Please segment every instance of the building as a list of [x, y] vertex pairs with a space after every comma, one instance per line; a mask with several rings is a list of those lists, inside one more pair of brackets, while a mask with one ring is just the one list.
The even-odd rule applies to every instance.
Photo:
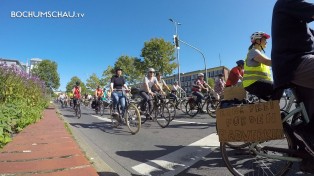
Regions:
[[37, 65], [41, 62], [42, 62], [42, 59], [37, 58], [33, 58], [31, 59], [30, 60], [29, 71], [30, 71]]
[[[187, 93], [191, 93], [191, 89], [193, 84], [194, 84], [195, 79], [197, 79], [197, 75], [202, 72], [205, 76], [205, 70], [196, 70], [198, 71], [194, 71], [182, 74], [181, 72], [180, 76], [181, 86]], [[207, 69], [207, 77], [215, 79], [219, 74], [223, 74], [224, 75], [224, 79], [227, 80], [230, 70], [224, 66], [220, 66], [218, 67]], [[176, 75], [171, 75], [173, 76], [169, 76], [162, 78], [165, 80], [166, 84], [171, 85], [175, 82], [174, 81], [178, 80], [178, 76]]]
[[13, 59], [8, 59], [0, 58], [0, 64], [4, 64], [8, 66], [13, 66], [13, 65], [17, 67], [18, 69], [22, 71], [27, 72], [27, 67], [24, 65], [20, 63], [20, 61]]

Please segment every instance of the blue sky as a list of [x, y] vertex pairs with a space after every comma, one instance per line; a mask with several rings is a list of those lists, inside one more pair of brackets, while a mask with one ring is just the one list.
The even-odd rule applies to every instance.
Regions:
[[[74, 76], [78, 76], [84, 82], [93, 72], [100, 76], [108, 65], [113, 65], [119, 56], [124, 55], [139, 57], [145, 41], [155, 38], [163, 38], [167, 41], [173, 41], [172, 37], [175, 32], [175, 26], [168, 20], [171, 18], [183, 24], [177, 28], [180, 39], [200, 49], [206, 57], [207, 68], [220, 66], [219, 54], [222, 65], [231, 68], [235, 65], [235, 61], [246, 57], [247, 48], [250, 44], [250, 35], [256, 31], [271, 32], [271, 19], [272, 9], [275, 1], [245, 0], [236, 1], [232, 0], [154, 0], [43, 0], [0, 0], [0, 57], [19, 60], [25, 62], [31, 58], [39, 58], [52, 60], [58, 63], [58, 70], [60, 74], [61, 82], [60, 90], [65, 90], [66, 83]], [[180, 55], [180, 68], [182, 73], [205, 68], [202, 56], [193, 49], [181, 44]], [[84, 18], [11, 18], [11, 12], [28, 11], [43, 12], [52, 11], [84, 13]], [[271, 46], [271, 38], [266, 51], [266, 55], [270, 56]]]

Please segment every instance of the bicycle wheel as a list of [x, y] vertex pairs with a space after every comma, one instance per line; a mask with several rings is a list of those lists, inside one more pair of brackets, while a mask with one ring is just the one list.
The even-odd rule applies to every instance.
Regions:
[[211, 100], [213, 101], [208, 101], [207, 103], [206, 110], [210, 117], [215, 118], [216, 118], [216, 110], [219, 106], [219, 101], [213, 100], [215, 101]]
[[289, 154], [274, 151], [272, 148], [292, 149], [296, 150], [296, 146], [285, 130], [284, 133], [285, 139], [274, 140], [262, 142], [250, 149], [250, 147], [240, 147], [232, 148], [227, 145], [231, 145], [227, 143], [221, 143], [220, 146], [222, 157], [227, 167], [232, 174], [237, 176], [250, 175], [274, 175], [278, 176], [283, 175], [290, 169], [293, 163], [290, 161], [276, 159], [254, 154], [253, 150], [259, 151], [260, 153], [275, 156], [289, 156]]
[[185, 107], [186, 109], [186, 113], [192, 117], [196, 116], [198, 113], [199, 109], [197, 105], [198, 104], [196, 104], [194, 99], [189, 99], [191, 100], [188, 100]]
[[167, 106], [163, 105], [159, 106], [155, 108], [154, 109], [155, 118], [160, 127], [164, 128], [168, 126], [171, 120], [171, 115]]
[[77, 115], [78, 119], [81, 118], [81, 112], [80, 105], [77, 105]]
[[140, 113], [137, 107], [132, 103], [127, 107], [125, 115], [126, 124], [128, 127], [130, 131], [133, 135], [139, 132], [139, 131], [141, 127], [141, 120]]
[[171, 102], [167, 102], [166, 105], [169, 110], [171, 118], [170, 119], [171, 122], [174, 118], [176, 114], [176, 110], [175, 103]]
[[137, 107], [140, 112], [141, 124], [144, 124], [147, 120], [148, 119], [147, 116], [149, 113], [148, 114], [149, 110], [148, 103], [145, 103], [146, 108], [145, 111], [141, 111], [141, 103], [140, 101], [137, 105]]
[[180, 101], [179, 105], [178, 105], [182, 112], [186, 114], [187, 113], [186, 110], [186, 103], [189, 102], [185, 99], [184, 99]]
[[103, 116], [105, 111], [105, 108], [103, 103], [100, 103], [99, 107], [100, 115]]

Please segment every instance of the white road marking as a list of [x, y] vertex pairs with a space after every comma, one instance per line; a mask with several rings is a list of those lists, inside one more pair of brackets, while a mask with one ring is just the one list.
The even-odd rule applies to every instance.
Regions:
[[182, 123], [191, 124], [195, 124], [208, 125], [208, 123], [198, 122], [193, 122], [185, 121], [173, 120], [173, 122]]
[[132, 167], [133, 170], [137, 172], [141, 175], [153, 175], [151, 176], [158, 175], [169, 176], [176, 175], [197, 162], [217, 148], [218, 148], [220, 144], [218, 138], [217, 134], [213, 133], [213, 134], [207, 136], [191, 144], [176, 151], [161, 157]]
[[106, 117], [102, 117], [94, 115], [90, 115], [94, 117], [95, 117], [100, 120], [107, 122], [111, 122], [111, 119]]

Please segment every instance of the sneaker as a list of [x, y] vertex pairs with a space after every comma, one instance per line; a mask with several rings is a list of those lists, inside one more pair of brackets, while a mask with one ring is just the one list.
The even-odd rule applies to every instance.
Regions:
[[112, 116], [114, 117], [119, 116], [118, 112], [112, 112]]

